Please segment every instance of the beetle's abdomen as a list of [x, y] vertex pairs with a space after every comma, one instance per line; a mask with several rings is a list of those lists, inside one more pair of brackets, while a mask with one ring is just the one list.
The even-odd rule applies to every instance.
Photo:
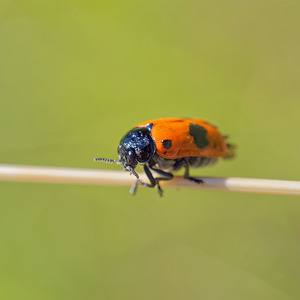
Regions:
[[216, 163], [218, 159], [214, 158], [200, 157], [188, 157], [176, 159], [166, 159], [156, 154], [155, 154], [149, 163], [150, 166], [154, 166], [164, 171], [171, 172], [175, 172], [180, 170], [185, 164], [186, 161], [190, 167], [197, 168], [202, 167]]

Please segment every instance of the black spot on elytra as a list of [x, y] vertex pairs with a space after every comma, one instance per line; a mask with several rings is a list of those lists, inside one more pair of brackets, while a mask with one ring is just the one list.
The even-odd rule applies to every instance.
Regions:
[[163, 147], [166, 149], [170, 149], [172, 146], [172, 141], [167, 139], [166, 140], [162, 140]]
[[189, 127], [189, 133], [194, 139], [194, 141], [196, 145], [199, 149], [202, 149], [208, 146], [209, 142], [206, 137], [207, 135], [207, 130], [203, 127], [199, 125], [191, 123]]

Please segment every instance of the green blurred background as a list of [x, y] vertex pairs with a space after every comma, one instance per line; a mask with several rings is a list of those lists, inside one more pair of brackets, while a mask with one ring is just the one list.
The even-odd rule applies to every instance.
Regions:
[[[234, 176], [299, 180], [300, 150], [299, 127], [300, 94], [299, 79], [300, 60], [299, 17], [300, 1], [236, 1], [206, 0], [114, 1], [76, 0], [52, 1], [30, 0], [0, 0], [0, 163], [72, 167], [120, 169], [116, 166], [93, 164], [93, 157], [117, 158], [116, 148], [123, 134], [139, 122], [160, 117], [192, 117], [205, 119], [215, 124], [238, 145], [238, 155], [234, 161], [222, 161], [213, 167], [193, 170], [193, 174], [208, 176]], [[159, 198], [155, 190], [141, 188], [135, 198], [130, 196], [127, 187], [107, 187], [18, 183], [0, 183], [0, 299], [300, 299], [300, 197], [291, 196], [248, 194], [226, 192], [166, 189], [164, 198]]]

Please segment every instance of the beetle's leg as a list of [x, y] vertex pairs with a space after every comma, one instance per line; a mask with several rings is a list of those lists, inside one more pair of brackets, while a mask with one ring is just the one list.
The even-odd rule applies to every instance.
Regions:
[[161, 196], [163, 195], [163, 191], [160, 186], [159, 181], [165, 181], [173, 179], [173, 174], [163, 171], [159, 169], [153, 168], [155, 167], [149, 167], [153, 170], [159, 174], [164, 176], [166, 177], [161, 177], [155, 178], [158, 188], [158, 192], [160, 195]]
[[189, 172], [189, 164], [185, 159], [184, 162], [185, 160], [184, 168], [185, 166], [184, 178], [195, 182], [199, 184], [201, 183], [205, 183], [200, 179], [194, 178], [195, 177], [190, 177]]
[[138, 181], [137, 179], [132, 185], [129, 191], [132, 196], [133, 194], [133, 197], [136, 193], [139, 179]]
[[152, 188], [156, 186], [157, 183], [148, 167], [145, 164], [144, 166], [144, 170], [150, 182], [150, 184], [144, 182], [140, 180], [136, 180], [136, 182], [132, 185], [130, 189], [130, 193], [133, 195], [135, 195], [137, 188], [137, 187], [139, 184], [144, 186]]

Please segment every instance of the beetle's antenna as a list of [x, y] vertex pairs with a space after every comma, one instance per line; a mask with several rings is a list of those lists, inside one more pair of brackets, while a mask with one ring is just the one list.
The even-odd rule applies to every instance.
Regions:
[[102, 162], [109, 163], [113, 164], [112, 163], [120, 164], [122, 163], [118, 160], [109, 159], [103, 158], [94, 158], [94, 162]]
[[[94, 162], [99, 162], [97, 161], [101, 162], [110, 163], [122, 164], [120, 160], [116, 160], [103, 158], [94, 158]], [[128, 165], [125, 169], [135, 176], [138, 180], [139, 179], [139, 175], [135, 172], [133, 168], [129, 166]]]

